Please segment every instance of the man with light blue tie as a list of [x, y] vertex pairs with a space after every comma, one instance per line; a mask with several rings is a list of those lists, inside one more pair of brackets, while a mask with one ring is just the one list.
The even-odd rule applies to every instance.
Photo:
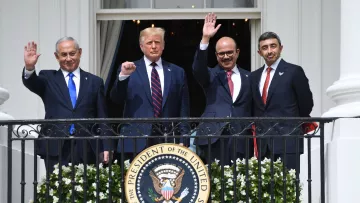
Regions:
[[[63, 37], [57, 41], [55, 56], [60, 66], [60, 70], [41, 70], [38, 76], [35, 71], [35, 66], [40, 55], [37, 52], [37, 44], [30, 41], [24, 49], [24, 57], [25, 67], [22, 74], [22, 79], [25, 86], [31, 91], [40, 96], [44, 104], [45, 110], [45, 119], [96, 118], [107, 118], [107, 113], [104, 96], [104, 87], [102, 79], [94, 75], [84, 71], [79, 67], [82, 50], [79, 46], [76, 40], [71, 37]], [[87, 141], [83, 140], [76, 140], [74, 144], [74, 153], [71, 155], [71, 142], [68, 140], [63, 141], [53, 140], [48, 141], [42, 140], [36, 140], [37, 154], [44, 159], [47, 171], [53, 171], [53, 166], [61, 161], [62, 166], [71, 162], [74, 164], [82, 163], [93, 164], [96, 162], [96, 156], [101, 155], [100, 159], [107, 163], [109, 160], [109, 151], [113, 149], [110, 141], [101, 141], [97, 152], [96, 147], [96, 140]], [[87, 129], [75, 124], [61, 124], [55, 123], [42, 125], [39, 137], [74, 136], [90, 136], [97, 133], [95, 131], [98, 126], [91, 124], [84, 124]], [[85, 132], [90, 129], [91, 134]]]

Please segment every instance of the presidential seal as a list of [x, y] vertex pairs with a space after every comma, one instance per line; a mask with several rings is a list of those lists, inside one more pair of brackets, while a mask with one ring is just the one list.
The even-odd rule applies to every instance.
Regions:
[[206, 203], [208, 199], [210, 190], [210, 181], [206, 167], [198, 156], [188, 148], [175, 144], [164, 143], [162, 144], [155, 145], [144, 150], [132, 161], [125, 178], [125, 192], [128, 203]]

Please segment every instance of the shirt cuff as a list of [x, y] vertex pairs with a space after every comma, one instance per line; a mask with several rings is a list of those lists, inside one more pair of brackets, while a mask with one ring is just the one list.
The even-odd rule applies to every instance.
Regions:
[[27, 79], [34, 73], [35, 69], [31, 70], [31, 71], [24, 69], [24, 78]]
[[130, 75], [120, 75], [119, 73], [119, 81], [122, 81], [128, 78]]
[[204, 44], [200, 43], [200, 50], [206, 50], [207, 49], [209, 44]]

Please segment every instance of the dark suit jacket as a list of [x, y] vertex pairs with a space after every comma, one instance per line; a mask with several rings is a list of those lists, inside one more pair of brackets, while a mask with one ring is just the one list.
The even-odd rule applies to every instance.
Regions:
[[[241, 87], [240, 92], [235, 102], [233, 102], [230, 92], [225, 71], [218, 65], [213, 68], [207, 68], [207, 58], [208, 54], [207, 50], [202, 50], [198, 49], [195, 56], [193, 64], [193, 70], [194, 76], [203, 88], [206, 96], [206, 107], [202, 116], [203, 117], [251, 117], [251, 112], [252, 96], [250, 86], [250, 73], [244, 69], [238, 68], [241, 78]], [[221, 135], [224, 127], [228, 123], [222, 122], [220, 123], [201, 123], [197, 132], [197, 135], [206, 135], [210, 134]], [[231, 125], [233, 133], [241, 133], [250, 134], [248, 130], [243, 131], [247, 127], [247, 123], [233, 122]], [[238, 145], [238, 151], [245, 154], [245, 143], [242, 139]], [[200, 139], [195, 141], [197, 145], [205, 145], [208, 143], [207, 139]], [[211, 143], [217, 142], [218, 138], [212, 138]]]
[[[262, 73], [264, 69], [264, 66], [256, 71], [252, 72], [251, 77], [252, 85], [251, 85], [253, 96], [253, 109], [255, 117], [309, 117], [313, 107], [313, 100], [307, 77], [301, 67], [287, 62], [281, 59], [275, 72], [269, 87], [266, 105], [262, 102], [259, 86]], [[292, 133], [297, 124], [293, 122], [281, 122], [266, 134], [271, 135], [294, 134], [298, 135], [302, 133], [300, 128]], [[270, 126], [275, 124], [277, 122], [262, 122], [257, 124], [257, 134], [263, 134]], [[287, 153], [296, 153], [296, 139], [287, 139], [286, 144], [286, 149]], [[277, 154], [283, 153], [284, 147], [282, 139], [274, 139], [274, 153]], [[261, 144], [262, 152], [265, 152], [267, 146], [271, 149], [269, 139], [262, 139]], [[300, 153], [303, 153], [303, 138], [299, 142]]]
[[[45, 110], [45, 119], [59, 119], [82, 118], [106, 118], [107, 116], [106, 108], [104, 100], [104, 87], [102, 79], [94, 75], [80, 69], [80, 88], [75, 108], [73, 109], [65, 79], [61, 69], [57, 70], [44, 70], [40, 71], [38, 76], [35, 71], [28, 79], [24, 79], [24, 70], [22, 76], [23, 84], [31, 91], [40, 96], [44, 104]], [[42, 125], [40, 136], [68, 136], [69, 128], [69, 124], [56, 124]], [[97, 130], [97, 126], [93, 124], [82, 124], [88, 126], [84, 128], [76, 124], [74, 128], [78, 130], [75, 136], [92, 136], [88, 132], [87, 134], [86, 129], [93, 133]], [[49, 156], [58, 156], [59, 154], [58, 145], [59, 141], [49, 141]], [[46, 155], [46, 141], [42, 140], [37, 140], [38, 153], [41, 157]], [[100, 141], [99, 152], [112, 149], [111, 141]], [[90, 141], [91, 149], [96, 153], [96, 143], [95, 139]], [[61, 142], [62, 150], [69, 150], [69, 146]]]
[[[120, 103], [125, 102], [123, 118], [154, 118], [154, 113], [150, 86], [144, 58], [141, 59], [134, 62], [137, 68], [126, 80], [121, 81], [117, 78], [111, 91], [110, 97], [113, 102]], [[186, 76], [183, 69], [162, 59], [162, 64], [164, 72], [164, 88], [161, 117], [165, 118], [178, 117], [189, 117], [189, 96]], [[142, 136], [161, 135], [152, 131], [153, 125], [141, 123], [138, 124], [134, 123], [133, 124], [123, 125], [121, 129], [121, 134], [127, 136]], [[125, 139], [124, 146], [124, 152], [134, 152], [134, 140], [129, 139]], [[189, 128], [186, 124], [182, 123], [174, 133], [176, 135], [183, 135], [188, 133]], [[136, 139], [136, 152], [139, 152], [145, 148], [146, 144], [146, 139]], [[173, 134], [173, 124], [167, 123], [162, 123], [162, 132], [167, 132]], [[121, 141], [118, 145], [118, 152], [122, 151]], [[121, 70], [120, 66], [116, 75], [118, 76]], [[176, 140], [179, 142], [187, 142], [187, 138], [186, 140]]]

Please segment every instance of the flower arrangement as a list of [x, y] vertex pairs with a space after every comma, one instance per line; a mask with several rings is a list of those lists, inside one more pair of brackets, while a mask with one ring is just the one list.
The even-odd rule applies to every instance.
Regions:
[[[59, 179], [59, 166], [55, 164], [55, 168], [49, 179], [49, 202], [55, 203], [59, 202], [59, 197], [61, 196], [62, 202], [71, 202], [73, 194], [76, 203], [84, 202], [84, 190], [83, 186], [84, 180], [84, 164], [74, 165], [75, 174], [74, 183], [75, 181], [74, 190], [74, 195], [73, 193], [71, 180], [72, 174], [71, 170], [72, 168], [70, 163], [69, 166], [62, 166], [62, 179], [61, 183], [62, 189], [60, 195], [59, 187], [60, 186]], [[121, 177], [121, 169], [116, 160], [113, 165], [112, 163], [111, 170], [112, 182], [111, 193], [113, 202], [121, 202], [121, 179], [118, 177]], [[109, 167], [104, 167], [101, 163], [99, 166], [99, 198], [101, 203], [105, 203], [109, 197]], [[97, 175], [96, 168], [92, 165], [87, 165], [87, 196], [88, 203], [96, 202], [97, 193], [96, 192], [97, 185], [96, 180]], [[46, 197], [47, 185], [44, 178], [39, 184], [37, 188], [37, 202], [46, 202]], [[130, 165], [129, 160], [124, 162], [124, 170], [125, 174]]]
[[[221, 166], [217, 160], [211, 164], [211, 188], [212, 192], [211, 194], [212, 202], [216, 203], [221, 202], [221, 186], [222, 180], [225, 184], [224, 197], [224, 203], [233, 202], [235, 194], [237, 202], [246, 202], [247, 198], [246, 193], [247, 189], [246, 180], [246, 165], [245, 160], [236, 159], [236, 163], [231, 166], [224, 166], [224, 179], [221, 178]], [[249, 202], [258, 202], [259, 199], [258, 194], [259, 189], [258, 166], [258, 160], [254, 157], [248, 160], [248, 174], [249, 188], [248, 192]], [[261, 198], [262, 202], [271, 202], [271, 160], [266, 158], [261, 161], [261, 177], [262, 181], [261, 186]], [[283, 165], [280, 159], [273, 162], [273, 189], [275, 202], [283, 202]], [[296, 202], [296, 172], [293, 170], [286, 170], [286, 198], [287, 202]], [[236, 183], [233, 180], [233, 174], [235, 165], [237, 174]], [[236, 184], [236, 194], [234, 192], [234, 184]], [[301, 193], [302, 187], [299, 185], [299, 189]]]
[[[254, 158], [249, 159], [247, 168], [244, 160], [236, 160], [236, 164], [229, 166], [224, 166], [224, 179], [221, 178], [221, 166], [217, 160], [211, 164], [211, 196], [212, 202], [217, 203], [221, 202], [221, 185], [223, 181], [225, 187], [224, 194], [224, 203], [233, 202], [235, 194], [237, 202], [246, 202], [247, 198], [246, 193], [247, 189], [246, 180], [246, 168], [250, 171], [248, 172], [249, 186], [248, 195], [250, 202], [258, 202], [258, 188], [259, 184], [258, 173], [258, 160]], [[59, 186], [59, 169], [56, 165], [54, 172], [50, 175], [49, 184], [49, 202], [57, 203], [61, 194], [63, 202], [71, 202], [72, 194], [72, 186], [71, 179], [72, 175], [71, 166], [62, 166], [62, 191], [60, 195]], [[271, 202], [271, 170], [270, 172], [271, 163], [269, 159], [264, 159], [261, 163], [261, 177], [262, 181], [261, 186], [261, 194], [262, 202]], [[283, 202], [283, 165], [280, 159], [273, 162], [273, 189], [275, 202]], [[116, 162], [111, 167], [112, 185], [111, 190], [113, 202], [121, 202], [122, 191], [121, 186], [121, 168]], [[109, 196], [109, 183], [108, 179], [109, 171], [109, 167], [104, 167], [100, 163], [99, 170], [99, 197], [101, 203], [106, 202]], [[75, 202], [84, 202], [84, 193], [83, 182], [84, 166], [81, 164], [75, 166], [75, 188], [74, 192]], [[96, 168], [90, 164], [87, 168], [87, 197], [88, 203], [96, 202]], [[287, 202], [295, 202], [296, 198], [296, 177], [295, 170], [286, 170], [286, 194]], [[37, 202], [46, 202], [46, 183], [43, 179], [37, 187]], [[124, 172], [126, 172], [130, 165], [129, 160], [124, 162]], [[237, 175], [236, 182], [233, 181], [233, 171], [235, 166]], [[236, 192], [234, 192], [234, 184], [236, 184]], [[302, 187], [300, 186], [300, 192]]]

